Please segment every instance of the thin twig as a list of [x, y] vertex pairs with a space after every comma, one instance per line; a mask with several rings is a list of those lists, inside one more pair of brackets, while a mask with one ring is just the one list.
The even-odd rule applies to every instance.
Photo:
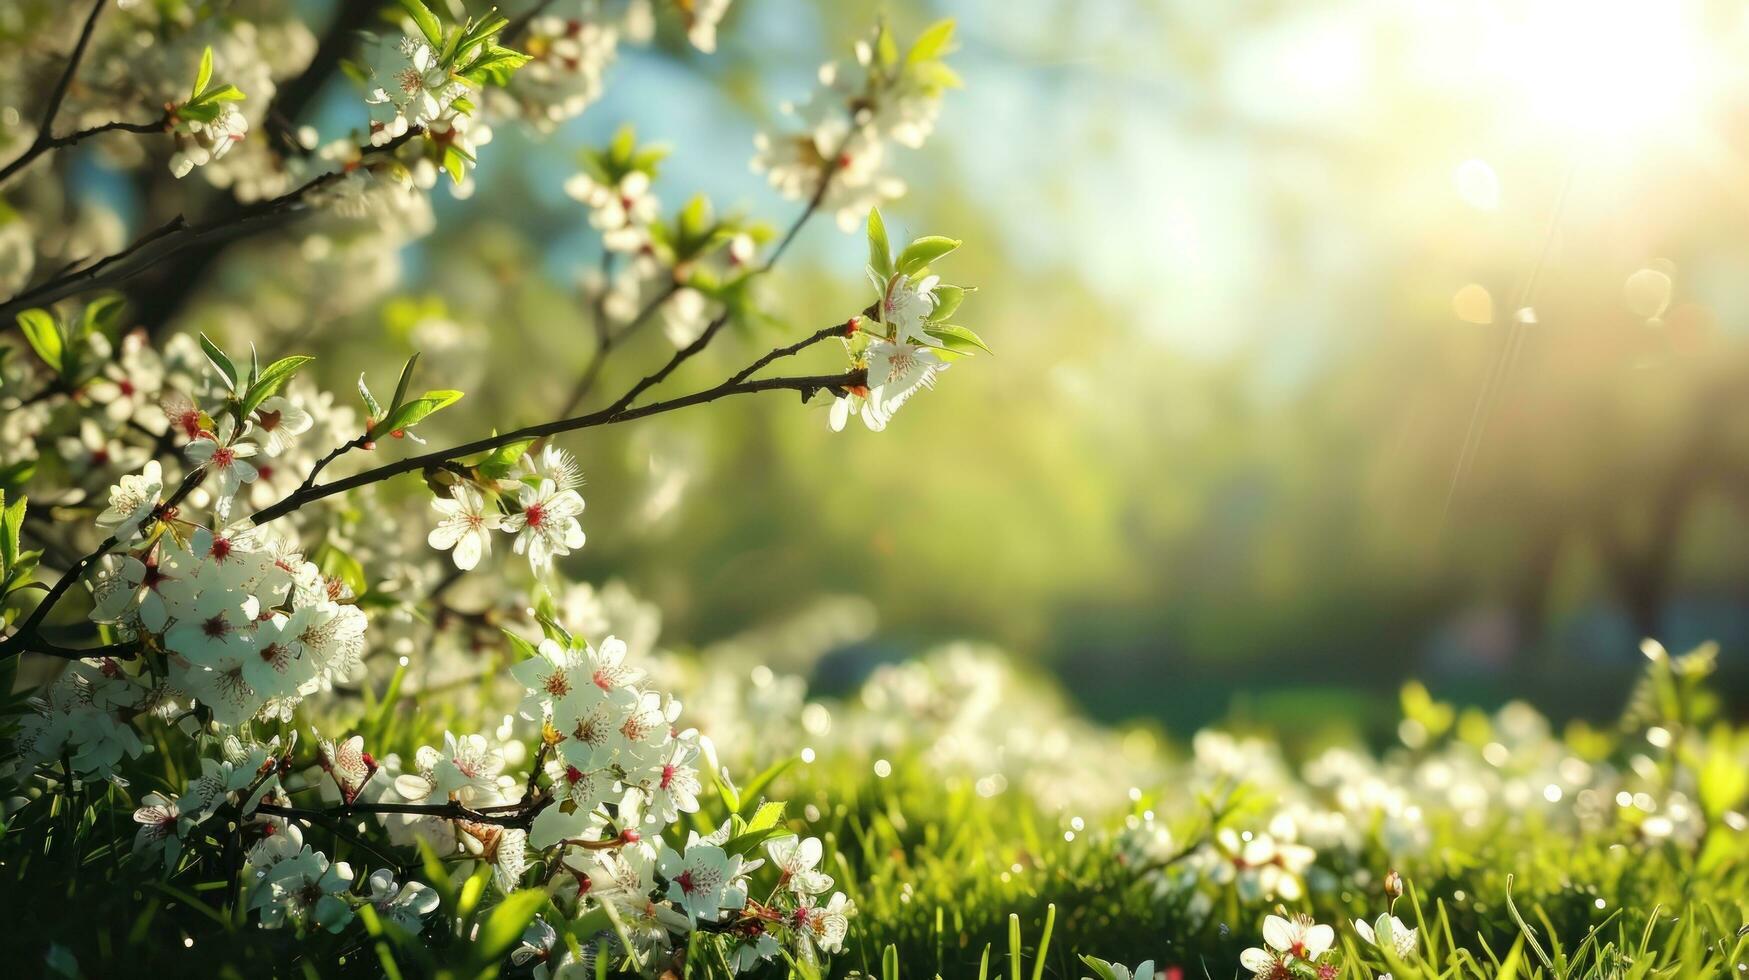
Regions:
[[[0, 642], [0, 659], [26, 652], [38, 652], [38, 648], [52, 656], [79, 658], [96, 655], [117, 656], [113, 653], [97, 653], [102, 647], [90, 651], [70, 650], [44, 642], [40, 634], [41, 625], [47, 616], [71, 587], [83, 577], [86, 572], [120, 543], [112, 534], [94, 550], [67, 569], [11, 636]], [[175, 491], [155, 509], [153, 517], [160, 518], [171, 511], [204, 480], [205, 469], [196, 468], [189, 473]]]
[[255, 813], [302, 819], [348, 818], [355, 815], [396, 814], [418, 815], [512, 828], [527, 828], [538, 813], [551, 803], [552, 797], [542, 797], [526, 805], [520, 805], [514, 810], [499, 812], [472, 809], [454, 801], [440, 804], [384, 803], [355, 802], [326, 810], [319, 810], [264, 803], [255, 808]]
[[[31, 307], [43, 306], [80, 293], [125, 282], [172, 256], [198, 246], [205, 246], [264, 232], [303, 212], [301, 207], [312, 194], [347, 175], [345, 170], [327, 171], [274, 198], [237, 209], [205, 222], [191, 225], [182, 214], [137, 240], [123, 251], [107, 257], [82, 270], [66, 271], [50, 280], [16, 295], [0, 306], [0, 329], [6, 329], [18, 312]], [[360, 147], [365, 153], [390, 154], [408, 141], [424, 134], [423, 128], [414, 128], [384, 145]]]
[[626, 422], [713, 401], [728, 396], [775, 390], [796, 390], [806, 398], [823, 389], [840, 395], [846, 388], [862, 386], [866, 380], [866, 371], [857, 370], [837, 375], [780, 378], [729, 383], [638, 408], [615, 407], [580, 416], [530, 426], [380, 466], [340, 480], [292, 493], [282, 500], [251, 515], [250, 522], [257, 526], [279, 519], [315, 501], [384, 480], [511, 444], [564, 432]]
[[[53, 125], [93, 35], [98, 18], [108, 4], [108, 0], [97, 0], [85, 21], [79, 37], [66, 65], [50, 95], [35, 137], [22, 154], [0, 169], [0, 184], [3, 184], [39, 156], [55, 146], [64, 145], [84, 136], [107, 130], [102, 127], [58, 141], [51, 134]], [[123, 128], [133, 124], [109, 124], [115, 128]]]

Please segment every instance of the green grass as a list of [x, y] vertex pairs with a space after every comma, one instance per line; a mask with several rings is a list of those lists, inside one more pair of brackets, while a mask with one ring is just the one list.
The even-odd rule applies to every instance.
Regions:
[[[1706, 686], [1710, 655], [1653, 659], [1619, 726], [1555, 731], [1524, 705], [1489, 714], [1451, 709], [1412, 687], [1404, 696], [1410, 744], [1375, 754], [1354, 748], [1297, 755], [1302, 739], [1208, 734], [1178, 746], [1148, 731], [1107, 731], [1076, 717], [1049, 686], [1018, 674], [992, 655], [959, 650], [877, 674], [854, 699], [806, 708], [801, 698], [774, 701], [771, 686], [737, 682], [745, 666], [706, 660], [668, 664], [683, 698], [694, 695], [707, 731], [735, 732], [718, 749], [744, 783], [736, 799], [714, 791], [693, 826], [709, 829], [732, 808], [749, 817], [763, 799], [785, 800], [785, 825], [826, 841], [826, 869], [858, 906], [846, 952], [823, 963], [768, 964], [759, 975], [1053, 979], [1097, 975], [1084, 956], [1133, 966], [1144, 959], [1178, 977], [1238, 977], [1240, 950], [1259, 944], [1263, 917], [1280, 907], [1337, 927], [1337, 946], [1322, 958], [1343, 978], [1637, 978], [1741, 975], [1749, 853], [1741, 810], [1749, 783], [1749, 734], [1720, 720]], [[503, 965], [504, 940], [538, 911], [561, 923], [559, 912], [539, 897], [506, 904], [465, 864], [443, 866], [395, 853], [415, 874], [440, 881], [450, 922], [414, 939], [366, 918], [339, 935], [299, 941], [222, 910], [223, 870], [199, 847], [169, 876], [130, 857], [130, 807], [151, 785], [40, 791], [11, 815], [0, 850], [8, 875], [0, 907], [32, 972], [70, 955], [89, 973], [153, 969], [241, 975], [491, 975]], [[450, 721], [443, 704], [390, 691], [321, 726], [364, 730], [371, 743], [407, 753]], [[1419, 931], [1416, 955], [1394, 963], [1361, 941], [1350, 923], [1389, 909]], [[1273, 876], [1234, 864], [1251, 834], [1312, 847], [1310, 864]], [[676, 970], [693, 977], [725, 974], [716, 937], [699, 936]], [[382, 862], [359, 846], [312, 831], [312, 842], [355, 864], [360, 878]], [[187, 739], [158, 730], [152, 755], [191, 765]], [[1408, 880], [1408, 893], [1391, 903], [1382, 881], [1391, 868]], [[491, 943], [459, 940], [478, 927]]]

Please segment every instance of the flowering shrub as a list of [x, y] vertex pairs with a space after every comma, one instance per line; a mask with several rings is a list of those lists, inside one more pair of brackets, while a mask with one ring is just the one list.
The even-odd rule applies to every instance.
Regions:
[[[1396, 742], [1383, 750], [1209, 729], [1177, 748], [1147, 728], [1119, 730], [1078, 717], [1054, 688], [969, 645], [876, 669], [843, 700], [809, 690], [802, 668], [872, 629], [872, 610], [844, 601], [688, 656], [664, 644], [659, 610], [623, 584], [571, 581], [580, 558], [625, 534], [587, 508], [586, 464], [566, 437], [745, 395], [789, 391], [817, 404], [822, 430], [904, 428], [899, 411], [988, 347], [958, 316], [971, 289], [944, 280], [957, 239], [893, 239], [880, 209], [904, 194], [893, 160], [926, 144], [951, 88], [952, 24], [928, 27], [906, 45], [883, 23], [755, 144], [752, 165], [798, 212], [779, 227], [696, 196], [664, 204], [666, 150], [623, 125], [558, 186], [598, 240], [600, 265], [579, 275], [592, 356], [546, 418], [517, 428], [461, 419], [485, 402], [440, 304], [394, 295], [402, 247], [432, 232], [440, 194], [467, 199], [498, 133], [549, 138], [600, 99], [622, 45], [669, 39], [711, 52], [727, 0], [540, 0], [509, 14], [467, 1], [346, 2], [312, 26], [302, 4], [18, 0], [0, 11], [0, 306], [0, 677], [5, 678], [1, 911], [15, 927], [16, 972], [74, 976], [117, 969], [157, 975], [902, 976], [1162, 977], [1716, 976], [1743, 972], [1749, 736], [1721, 716], [1707, 685], [1716, 651], [1647, 648], [1646, 678], [1617, 727], [1559, 731], [1527, 704], [1461, 712], [1411, 685]], [[771, 324], [768, 274], [822, 211], [866, 240], [868, 290], [813, 332], [795, 331], [714, 385], [662, 394], [699, 355]], [[177, 204], [176, 215], [131, 237], [75, 213], [77, 153]], [[375, 306], [413, 353], [392, 374], [292, 342], [307, 327]], [[179, 305], [212, 256], [248, 240], [247, 302], [195, 319]], [[662, 359], [611, 399], [591, 400], [646, 337]], [[310, 111], [320, 91], [342, 91], [339, 117]], [[828, 374], [780, 370], [829, 351]]]
[[[702, 195], [665, 219], [652, 188], [663, 153], [623, 129], [568, 186], [600, 233], [604, 266], [585, 299], [595, 307], [595, 357], [553, 419], [442, 448], [400, 451], [464, 392], [421, 386], [418, 354], [389, 386], [360, 374], [354, 399], [311, 383], [313, 356], [200, 332], [152, 337], [128, 290], [138, 277], [188, 251], [277, 229], [316, 255], [348, 239], [381, 250], [429, 231], [439, 176], [462, 198], [494, 129], [523, 125], [543, 134], [596, 99], [620, 39], [645, 42], [670, 14], [698, 50], [710, 52], [728, 3], [539, 2], [516, 18], [459, 3], [342, 3], [321, 40], [287, 7], [96, 1], [78, 8], [26, 1], [7, 11], [8, 92], [36, 91], [34, 134], [0, 131], [2, 220], [21, 232], [0, 291], [18, 334], [0, 347], [5, 446], [0, 449], [0, 649], [9, 683], [8, 840], [63, 857], [131, 894], [152, 893], [208, 922], [173, 926], [191, 949], [249, 930], [274, 933], [275, 970], [347, 968], [368, 947], [392, 973], [395, 959], [541, 974], [824, 968], [845, 947], [857, 909], [821, 866], [824, 848], [768, 789], [771, 771], [740, 788], [653, 665], [636, 623], [617, 637], [557, 565], [586, 546], [582, 464], [554, 439], [738, 395], [781, 390], [836, 397], [835, 429], [851, 404], [875, 430], [983, 340], [948, 320], [966, 294], [933, 271], [959, 242], [931, 235], [894, 249], [874, 204], [896, 197], [882, 147], [921, 145], [948, 86], [952, 24], [938, 24], [904, 52], [884, 25], [856, 49], [862, 80], [798, 137], [831, 152], [775, 164], [762, 137], [757, 161], [803, 208], [782, 236], [743, 216], [720, 217]], [[655, 401], [644, 397], [733, 324], [763, 316], [754, 288], [818, 210], [867, 226], [873, 301], [830, 326], [763, 354], [716, 386]], [[90, 140], [127, 169], [162, 156], [176, 179], [199, 174], [234, 200], [210, 221], [176, 219], [122, 247], [50, 240], [54, 206], [33, 192], [56, 179], [40, 162]], [[507, 651], [513, 685], [439, 728], [410, 724], [407, 697], [439, 687], [436, 675], [486, 646]], [[674, 348], [666, 363], [599, 410], [578, 414], [609, 355], [658, 318]], [[354, 131], [328, 140], [298, 117], [331, 73], [357, 84]], [[458, 630], [444, 596], [467, 572], [499, 577], [487, 614]], [[767, 369], [829, 339], [845, 351], [837, 374], [778, 376]], [[46, 92], [21, 83], [68, 30], [74, 37]], [[62, 973], [97, 960], [61, 939], [44, 962]], [[419, 476], [424, 503], [392, 487]]]

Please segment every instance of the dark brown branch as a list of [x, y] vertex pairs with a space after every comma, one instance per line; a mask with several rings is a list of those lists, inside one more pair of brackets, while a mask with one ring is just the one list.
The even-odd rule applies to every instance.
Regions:
[[140, 655], [144, 647], [137, 641], [128, 641], [87, 648], [76, 648], [66, 647], [40, 639], [29, 647], [27, 652], [69, 660], [98, 659], [106, 658], [118, 660], [130, 660]]
[[365, 446], [369, 441], [368, 431], [354, 439], [342, 444], [334, 449], [317, 461], [300, 485], [297, 492], [304, 492], [310, 490], [315, 484], [316, 479], [327, 466], [351, 450]]
[[319, 820], [377, 814], [400, 814], [419, 815], [505, 827], [525, 829], [532, 824], [534, 817], [552, 803], [553, 797], [542, 797], [506, 811], [475, 810], [454, 801], [440, 804], [382, 803], [357, 802], [343, 805], [327, 810], [317, 810], [263, 803], [255, 809], [255, 813], [299, 819]]
[[257, 526], [276, 520], [316, 501], [363, 486], [502, 447], [509, 444], [575, 430], [625, 422], [713, 401], [724, 397], [773, 390], [796, 390], [806, 399], [824, 389], [840, 395], [848, 388], [864, 385], [867, 372], [858, 370], [837, 375], [777, 378], [724, 384], [687, 395], [637, 408], [610, 408], [580, 416], [530, 426], [367, 470], [347, 478], [292, 493], [284, 499], [253, 514], [249, 521]]
[[4, 184], [39, 156], [51, 150], [76, 144], [90, 137], [111, 132], [123, 132], [143, 134], [160, 134], [167, 131], [168, 120], [166, 115], [154, 120], [142, 123], [114, 121], [59, 136], [40, 137], [18, 157], [0, 169], [0, 184]]
[[96, 21], [110, 0], [96, 0], [64, 69], [51, 93], [35, 138], [21, 155], [0, 169], [0, 184], [4, 183], [40, 155], [56, 145], [51, 134], [53, 125], [95, 30]]
[[[70, 650], [46, 643], [40, 635], [41, 624], [66, 593], [93, 565], [117, 546], [119, 540], [113, 535], [104, 540], [97, 548], [67, 569], [11, 636], [0, 642], [0, 659], [28, 652], [43, 652], [50, 655], [77, 659], [89, 656], [116, 655], [112, 653], [98, 653], [96, 648], [90, 651]], [[172, 510], [203, 481], [205, 470], [196, 468], [189, 473], [175, 491], [157, 507], [153, 515], [160, 517]]]
[[[845, 328], [835, 327], [820, 331], [804, 341], [771, 352], [717, 387], [637, 408], [611, 408], [589, 414], [531, 426], [377, 467], [331, 483], [313, 486], [313, 473], [297, 491], [250, 516], [251, 524], [259, 526], [294, 512], [311, 503], [356, 488], [518, 442], [570, 431], [630, 421], [709, 402], [728, 396], [775, 390], [795, 390], [806, 400], [823, 389], [839, 395], [866, 383], [866, 372], [859, 369], [836, 375], [744, 380], [751, 374], [780, 357], [792, 354]], [[0, 642], [0, 659], [33, 651], [73, 659], [91, 656], [119, 656], [102, 648], [75, 650], [46, 643], [40, 633], [41, 624], [70, 588], [119, 543], [113, 535], [63, 573], [13, 635]], [[183, 500], [204, 479], [204, 470], [195, 469], [154, 512], [161, 517]], [[352, 446], [352, 441], [333, 451], [318, 465], [317, 470]]]
[[682, 287], [677, 283], [672, 283], [643, 307], [626, 326], [615, 332], [606, 326], [602, 299], [597, 299], [595, 313], [598, 344], [594, 355], [568, 397], [560, 414], [567, 415], [579, 407], [598, 381], [610, 353], [620, 346], [652, 318], [656, 311]]
[[853, 319], [845, 324], [824, 328], [804, 339], [788, 346], [773, 350], [730, 378], [728, 384], [734, 384], [743, 381], [776, 360], [794, 355], [804, 349], [832, 337], [847, 337], [854, 333], [857, 321]]
[[[326, 172], [277, 197], [239, 208], [198, 224], [190, 224], [182, 214], [137, 240], [124, 251], [107, 257], [80, 271], [64, 271], [57, 277], [14, 296], [0, 307], [0, 330], [11, 324], [16, 314], [28, 308], [45, 305], [73, 295], [127, 281], [168, 258], [200, 246], [213, 246], [266, 231], [304, 213], [308, 197], [346, 175], [344, 170]], [[410, 140], [424, 135], [424, 129], [412, 129], [383, 146], [360, 147], [365, 153], [390, 154]]]
[[15, 296], [0, 307], [0, 324], [10, 323], [17, 313], [32, 307], [43, 306], [79, 293], [110, 286], [127, 280], [175, 254], [193, 248], [262, 232], [297, 214], [306, 197], [342, 176], [339, 171], [320, 175], [283, 195], [208, 222], [193, 225], [180, 215], [137, 240], [125, 250], [105, 258], [82, 270], [67, 273]]
[[329, 831], [333, 836], [367, 852], [383, 865], [399, 871], [406, 867], [405, 863], [399, 861], [361, 835], [348, 830], [342, 821], [342, 816], [324, 811], [308, 810], [263, 803], [255, 809], [255, 813], [276, 816], [310, 825], [319, 824]]
[[[643, 392], [664, 380], [683, 363], [703, 350], [728, 322], [730, 314], [726, 311], [712, 320], [698, 338], [675, 353], [661, 369], [641, 381], [609, 407], [608, 411], [628, 409]], [[819, 209], [837, 172], [836, 159], [850, 139], [848, 135], [841, 143], [839, 153], [826, 163], [818, 186], [805, 207], [761, 266], [749, 275], [762, 275], [770, 271], [809, 220]], [[764, 363], [737, 375], [737, 379], [747, 376]]]
[[[674, 281], [641, 311], [618, 335], [606, 331], [601, 301], [598, 297], [595, 314], [599, 344], [596, 352], [560, 414], [567, 414], [579, 407], [599, 376], [609, 353], [631, 335], [665, 302], [683, 287]], [[838, 171], [837, 158], [850, 140], [847, 135], [836, 154], [823, 165], [819, 184], [806, 205], [762, 264], [748, 275], [762, 275], [770, 271], [820, 207]], [[713, 320], [693, 343], [677, 353], [664, 368], [615, 402], [615, 407], [627, 407], [647, 388], [664, 379], [681, 363], [703, 349], [727, 322], [728, 314], [724, 313]], [[603, 252], [604, 294], [607, 286], [604, 275], [610, 268], [611, 252]], [[755, 368], [737, 376], [736, 380], [751, 374]]]

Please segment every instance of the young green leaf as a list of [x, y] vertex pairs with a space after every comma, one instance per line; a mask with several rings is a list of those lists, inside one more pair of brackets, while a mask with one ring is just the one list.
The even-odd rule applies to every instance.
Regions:
[[6, 504], [4, 492], [0, 490], [0, 557], [4, 563], [4, 569], [10, 570], [16, 562], [20, 553], [21, 543], [21, 530], [27, 507], [27, 498], [21, 496], [10, 504]]
[[368, 590], [368, 578], [361, 562], [354, 556], [330, 544], [323, 543], [315, 563], [327, 577], [340, 580], [356, 595], [364, 595]]
[[358, 391], [372, 419], [381, 419], [385, 413], [366, 383], [365, 375], [361, 372], [358, 383]]
[[944, 284], [939, 284], [934, 288], [935, 306], [926, 319], [930, 321], [944, 321], [956, 311], [963, 301], [967, 288]]
[[125, 305], [125, 300], [120, 294], [112, 293], [100, 296], [87, 304], [81, 316], [81, 336], [88, 335], [93, 332], [100, 332], [113, 337], [121, 313]]
[[213, 73], [213, 51], [210, 45], [204, 49], [189, 101], [197, 101], [206, 89]]
[[495, 963], [506, 955], [547, 900], [545, 889], [533, 888], [514, 892], [492, 909], [470, 944], [477, 960], [484, 963]]
[[941, 324], [930, 322], [925, 327], [925, 333], [939, 340], [950, 350], [964, 352], [974, 349], [990, 353], [994, 353], [976, 333], [964, 327], [951, 324]]
[[232, 392], [237, 390], [239, 377], [236, 367], [228, 356], [209, 338], [202, 332], [198, 337], [201, 348], [211, 363], [219, 372]]
[[632, 158], [636, 145], [635, 129], [628, 123], [623, 125], [616, 131], [609, 148], [609, 158], [618, 167], [622, 169], [627, 165]]
[[490, 479], [504, 479], [515, 466], [522, 455], [533, 444], [531, 440], [522, 440], [502, 446], [494, 450], [477, 464], [475, 468], [481, 476]]
[[292, 355], [273, 362], [260, 372], [259, 377], [250, 387], [244, 400], [243, 413], [247, 415], [255, 410], [263, 402], [278, 392], [303, 366], [312, 361], [313, 357], [306, 355]]
[[437, 16], [420, 0], [400, 0], [400, 5], [413, 20], [417, 28], [433, 48], [442, 48], [444, 43], [442, 26]]
[[27, 341], [39, 357], [58, 374], [62, 371], [64, 348], [62, 335], [53, 317], [45, 310], [38, 308], [24, 311], [17, 315], [16, 319]]
[[422, 396], [410, 400], [391, 410], [388, 417], [372, 428], [371, 437], [407, 430], [438, 411], [452, 404], [463, 396], [463, 392], [451, 390], [426, 391]]
[[950, 53], [954, 50], [953, 38], [956, 25], [952, 18], [939, 21], [923, 31], [913, 44], [907, 55], [907, 63], [913, 65], [937, 59]]
[[245, 100], [245, 94], [233, 84], [226, 84], [221, 86], [207, 90], [190, 103], [202, 106], [213, 106], [219, 103]]
[[516, 632], [508, 629], [501, 630], [514, 650], [519, 655], [520, 659], [529, 659], [539, 656], [538, 648]]
[[897, 271], [907, 275], [914, 275], [935, 261], [957, 249], [961, 245], [960, 241], [939, 236], [926, 236], [915, 240], [902, 251], [897, 262]]
[[890, 247], [883, 219], [878, 208], [871, 208], [867, 222], [869, 265], [881, 279], [889, 278], [893, 271]]
[[684, 239], [695, 240], [704, 236], [713, 223], [712, 209], [708, 198], [702, 194], [695, 194], [683, 208], [679, 217], [679, 228]]
[[406, 399], [412, 377], [420, 356], [420, 352], [415, 352], [405, 363], [397, 384], [391, 404], [391, 411], [400, 406]]

